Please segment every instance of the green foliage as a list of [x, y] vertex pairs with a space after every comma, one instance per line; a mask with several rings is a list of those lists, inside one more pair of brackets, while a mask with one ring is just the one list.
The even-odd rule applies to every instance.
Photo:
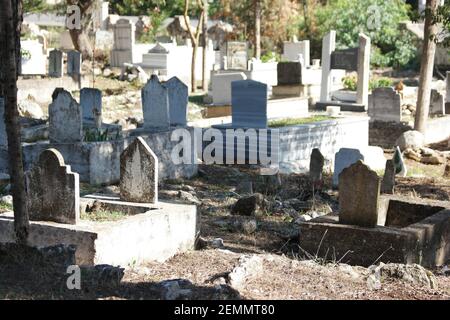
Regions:
[[329, 120], [333, 119], [333, 117], [322, 115], [315, 115], [317, 116], [313, 116], [306, 118], [294, 118], [278, 119], [269, 121], [269, 127], [272, 128], [278, 128], [288, 126], [299, 125], [317, 122]]
[[184, 0], [111, 0], [110, 3], [111, 12], [116, 14], [123, 15], [133, 15], [137, 16], [144, 15], [151, 15], [153, 11], [157, 8], [158, 10], [163, 11], [169, 16], [178, 15], [182, 14], [184, 10]]
[[87, 142], [99, 142], [110, 141], [119, 139], [119, 133], [116, 134], [116, 137], [110, 137], [109, 134], [109, 130], [107, 129], [103, 130], [99, 129], [89, 129], [84, 131], [84, 141]]
[[145, 42], [155, 42], [158, 35], [161, 31], [161, 28], [165, 19], [168, 17], [168, 13], [164, 11], [162, 11], [157, 8], [153, 9], [155, 10], [150, 11], [150, 27], [148, 31], [143, 34], [139, 40], [144, 43]]
[[345, 90], [354, 91], [358, 90], [357, 89], [357, 78], [354, 76], [345, 76], [342, 80], [343, 85]]
[[271, 51], [269, 51], [265, 53], [261, 56], [261, 61], [265, 63], [265, 62], [269, 62], [273, 61], [280, 62], [281, 60], [281, 56], [279, 53]]
[[49, 7], [46, 2], [45, 0], [23, 0], [23, 12], [26, 13], [36, 13], [46, 11], [48, 11]]
[[318, 32], [315, 36], [323, 37], [330, 30], [336, 30], [337, 34], [337, 48], [355, 47], [358, 46], [358, 34], [363, 33], [369, 36], [371, 40], [373, 51], [371, 64], [375, 66], [392, 66], [399, 67], [407, 65], [410, 60], [414, 58], [416, 49], [413, 43], [413, 37], [408, 31], [401, 28], [400, 23], [408, 19], [409, 6], [403, 0], [377, 0], [365, 1], [343, 0], [331, 0], [327, 6], [319, 6], [316, 15]]
[[369, 90], [373, 90], [377, 88], [384, 87], [391, 87], [393, 86], [393, 82], [391, 79], [387, 78], [378, 78], [374, 79], [371, 79], [369, 82]]

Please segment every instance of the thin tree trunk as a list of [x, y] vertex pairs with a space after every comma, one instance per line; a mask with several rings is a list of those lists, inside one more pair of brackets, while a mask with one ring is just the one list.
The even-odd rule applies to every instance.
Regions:
[[255, 51], [255, 55], [254, 55], [256, 59], [260, 59], [261, 55], [261, 1], [259, 0], [255, 0]]
[[1, 68], [0, 82], [1, 90], [0, 94], [5, 97], [5, 112], [4, 116], [8, 143], [9, 167], [12, 188], [15, 232], [17, 242], [21, 244], [26, 244], [29, 232], [29, 221], [26, 198], [24, 173], [22, 155], [19, 116], [17, 105], [17, 89], [18, 69], [21, 60], [20, 49], [20, 34], [22, 19], [22, 2], [11, 0], [0, 0], [1, 11], [0, 28], [0, 55], [2, 63]]
[[198, 46], [197, 44], [193, 44], [192, 49], [191, 69], [191, 90], [192, 92], [196, 92], [197, 87], [196, 84], [196, 62], [197, 50]]
[[424, 39], [421, 62], [418, 93], [416, 115], [414, 129], [424, 134], [426, 130], [426, 125], [429, 114], [429, 110], [431, 91], [431, 87], [434, 65], [434, 60], [436, 48], [436, 44], [434, 39], [429, 38], [437, 33], [437, 25], [432, 24], [432, 17], [436, 12], [438, 1], [436, 0], [427, 0], [426, 5], [426, 13], [424, 25]]
[[203, 0], [203, 8], [204, 14], [203, 12], [204, 17], [203, 22], [203, 46], [202, 67], [202, 87], [203, 91], [207, 91], [208, 89], [207, 76], [207, 56], [208, 34], [208, 0]]

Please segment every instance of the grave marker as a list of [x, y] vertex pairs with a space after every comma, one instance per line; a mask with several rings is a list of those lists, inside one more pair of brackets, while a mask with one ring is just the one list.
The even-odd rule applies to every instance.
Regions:
[[101, 124], [102, 106], [102, 93], [99, 89], [91, 88], [84, 88], [80, 90], [80, 104], [82, 109], [83, 121], [96, 122], [97, 124], [98, 120]]
[[26, 181], [28, 205], [30, 220], [49, 221], [68, 224], [77, 224], [80, 214], [79, 191], [79, 174], [72, 172], [69, 165], [65, 165], [64, 160], [60, 152], [55, 149], [47, 149], [41, 153], [38, 161], [32, 169], [26, 174]]
[[331, 53], [330, 61], [331, 69], [343, 69], [349, 71], [358, 71], [358, 54], [359, 48], [348, 48], [350, 49], [338, 50]]
[[49, 138], [51, 143], [75, 143], [83, 141], [82, 114], [81, 106], [72, 97], [68, 91], [64, 90], [58, 90], [60, 91], [49, 106]]
[[383, 87], [374, 89], [369, 97], [368, 106], [368, 114], [371, 118], [371, 121], [400, 122], [401, 120], [401, 98], [397, 91], [390, 87]]
[[62, 77], [63, 75], [63, 52], [59, 50], [55, 49], [49, 52], [49, 76], [52, 77]]
[[440, 92], [435, 89], [431, 89], [430, 105], [429, 114], [432, 115], [445, 115], [446, 112], [445, 107], [444, 97]]
[[187, 126], [187, 120], [188, 92], [188, 88], [186, 84], [176, 77], [171, 77], [165, 84], [168, 90], [169, 115], [170, 119], [170, 124], [174, 125]]
[[81, 74], [81, 70], [82, 56], [80, 52], [74, 50], [67, 52], [67, 74], [70, 76], [80, 76]]
[[138, 137], [122, 153], [120, 159], [120, 196], [123, 201], [143, 203], [158, 203], [158, 159], [142, 137]]
[[322, 184], [323, 172], [323, 171], [325, 160], [324, 156], [322, 154], [319, 149], [315, 148], [312, 151], [310, 160], [310, 164], [309, 173], [311, 180], [313, 183], [314, 187], [318, 187]]
[[302, 72], [302, 66], [300, 62], [279, 62], [277, 66], [278, 85], [300, 85], [302, 81], [301, 82]]
[[152, 75], [150, 79], [142, 89], [142, 102], [144, 118], [144, 127], [148, 129], [170, 129], [169, 103], [168, 90], [166, 86], [160, 82], [158, 76]]
[[390, 194], [394, 194], [395, 178], [396, 172], [394, 160], [387, 160], [384, 174], [381, 186], [381, 192], [383, 193]]
[[333, 178], [333, 186], [338, 186], [339, 180], [339, 176], [342, 170], [350, 166], [359, 160], [363, 160], [364, 158], [363, 154], [357, 149], [345, 148], [341, 148], [335, 155], [334, 169]]
[[344, 169], [339, 176], [339, 223], [372, 228], [376, 226], [378, 222], [380, 186], [380, 179], [375, 171], [372, 170], [360, 160], [349, 167]]
[[232, 123], [233, 127], [250, 128], [267, 128], [267, 85], [253, 80], [243, 80], [241, 81], [236, 81], [232, 82]]

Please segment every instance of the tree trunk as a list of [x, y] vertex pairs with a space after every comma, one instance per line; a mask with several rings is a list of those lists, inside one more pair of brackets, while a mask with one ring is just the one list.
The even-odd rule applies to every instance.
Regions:
[[29, 220], [27, 208], [24, 173], [22, 156], [19, 115], [17, 105], [17, 89], [18, 69], [21, 60], [20, 47], [20, 34], [22, 19], [22, 1], [0, 0], [0, 6], [2, 9], [0, 12], [0, 55], [2, 63], [1, 66], [0, 83], [1, 95], [5, 96], [5, 112], [4, 117], [8, 143], [9, 167], [12, 188], [15, 232], [17, 242], [21, 244], [26, 244], [29, 232]]
[[87, 35], [82, 31], [84, 30], [70, 29], [69, 32], [72, 42], [74, 46], [75, 50], [79, 51], [82, 55], [83, 59], [91, 59], [93, 56], [93, 50]]
[[256, 59], [260, 59], [261, 55], [261, 1], [259, 0], [255, 0], [255, 53], [254, 55]]
[[192, 51], [191, 70], [191, 92], [195, 93], [197, 89], [196, 82], [196, 60], [198, 45], [197, 43], [193, 43], [192, 46]]
[[419, 83], [417, 105], [414, 129], [424, 134], [426, 130], [426, 125], [429, 113], [429, 109], [431, 92], [431, 85], [433, 73], [435, 52], [436, 50], [436, 44], [434, 39], [429, 38], [437, 33], [437, 25], [433, 24], [432, 21], [433, 16], [436, 12], [438, 1], [436, 0], [427, 0], [426, 5], [426, 12], [424, 26], [424, 40], [422, 53]]
[[207, 54], [208, 36], [207, 32], [208, 28], [208, 0], [203, 0], [204, 13], [203, 26], [203, 47], [202, 68], [202, 87], [203, 91], [207, 91], [208, 89], [207, 76], [206, 77], [207, 71]]

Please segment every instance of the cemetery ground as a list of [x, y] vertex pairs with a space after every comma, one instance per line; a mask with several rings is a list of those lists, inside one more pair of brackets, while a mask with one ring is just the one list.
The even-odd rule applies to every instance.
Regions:
[[[380, 288], [370, 282], [374, 267], [349, 266], [346, 262], [351, 262], [351, 255], [333, 258], [326, 263], [313, 252], [306, 254], [300, 250], [297, 241], [299, 228], [295, 221], [303, 212], [329, 212], [338, 208], [337, 193], [331, 189], [331, 176], [327, 175], [322, 189], [313, 196], [308, 175], [294, 175], [275, 177], [260, 177], [255, 167], [248, 166], [201, 166], [197, 177], [187, 180], [167, 180], [160, 184], [160, 198], [197, 204], [201, 215], [201, 237], [197, 244], [197, 250], [177, 255], [164, 263], [151, 263], [125, 266], [124, 276], [119, 285], [120, 271], [104, 269], [101, 273], [93, 268], [82, 269], [82, 290], [66, 290], [67, 275], [60, 259], [56, 261], [30, 248], [11, 256], [3, 245], [0, 250], [0, 298], [11, 299], [73, 298], [78, 299], [166, 299], [172, 297], [179, 299], [450, 299], [450, 286], [448, 266], [427, 271], [421, 268], [410, 271], [413, 281], [403, 277], [401, 269], [404, 265], [386, 264], [395, 271], [383, 275]], [[415, 198], [428, 203], [436, 201], [450, 201], [449, 180], [442, 179], [442, 169], [424, 165], [422, 169], [427, 177], [421, 178], [406, 177], [397, 179], [396, 193], [407, 199]], [[231, 214], [235, 203], [248, 192], [248, 181], [252, 181], [253, 190], [258, 196], [256, 211], [251, 213], [241, 208], [241, 214], [251, 214], [247, 216]], [[81, 193], [100, 192], [114, 194], [119, 192], [117, 185], [108, 187], [83, 185]], [[242, 281], [231, 280], [230, 272], [245, 265], [246, 274]]]

